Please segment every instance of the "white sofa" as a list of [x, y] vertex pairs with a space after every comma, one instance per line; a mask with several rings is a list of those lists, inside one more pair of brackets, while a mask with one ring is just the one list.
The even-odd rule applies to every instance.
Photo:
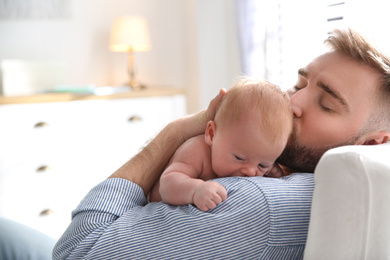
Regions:
[[304, 258], [306, 260], [370, 259], [378, 260], [383, 259], [390, 259], [390, 143], [370, 146], [346, 146], [330, 150], [322, 157], [315, 171], [315, 185], [308, 237]]

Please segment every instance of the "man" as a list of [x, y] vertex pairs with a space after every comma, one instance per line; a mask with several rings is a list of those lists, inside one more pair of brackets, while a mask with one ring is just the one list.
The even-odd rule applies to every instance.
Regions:
[[[312, 173], [294, 173], [282, 178], [236, 177], [217, 179], [227, 190], [228, 199], [212, 210], [204, 213], [193, 206], [172, 206], [162, 203], [147, 203], [145, 198], [174, 151], [187, 139], [203, 132], [208, 121], [213, 118], [217, 105], [225, 92], [221, 91], [204, 112], [174, 121], [161, 131], [147, 147], [119, 169], [108, 179], [93, 189], [73, 213], [73, 222], [55, 247], [53, 254], [54, 259], [68, 258], [104, 259], [302, 259], [309, 224], [312, 193], [314, 186]], [[306, 67], [299, 70], [298, 83], [290, 93], [294, 117], [294, 132], [279, 162], [286, 173], [299, 171], [312, 172], [322, 154], [330, 148], [348, 144], [364, 144], [369, 145], [387, 142], [390, 136], [390, 120], [388, 114], [389, 98], [390, 60], [367, 43], [359, 34], [349, 31], [336, 31], [327, 41], [332, 50], [318, 57]]]
[[51, 252], [56, 242], [56, 240], [43, 233], [22, 224], [0, 216], [0, 259], [5, 260], [11, 260], [15, 259], [20, 260], [26, 259], [33, 260], [51, 260]]

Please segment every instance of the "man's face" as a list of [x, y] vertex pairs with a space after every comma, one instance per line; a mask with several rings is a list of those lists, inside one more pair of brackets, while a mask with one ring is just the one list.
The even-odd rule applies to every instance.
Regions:
[[378, 73], [367, 65], [361, 64], [338, 52], [328, 52], [313, 60], [309, 65], [298, 72], [298, 81], [294, 89], [289, 90], [294, 117], [294, 129], [286, 148], [278, 160], [280, 164], [296, 171], [307, 172], [313, 172], [316, 165], [321, 156], [330, 148], [351, 144], [362, 144], [364, 140], [362, 130], [374, 107], [375, 99], [375, 94], [380, 83]]

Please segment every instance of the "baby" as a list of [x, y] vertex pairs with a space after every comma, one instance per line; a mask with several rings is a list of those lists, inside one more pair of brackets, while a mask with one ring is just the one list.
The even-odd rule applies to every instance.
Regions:
[[293, 116], [287, 95], [282, 92], [279, 88], [265, 81], [261, 81], [245, 78], [240, 80], [231, 88], [227, 92], [220, 104], [213, 121], [208, 122], [205, 133], [187, 140], [183, 145], [179, 147], [161, 176], [160, 180], [153, 188], [150, 195], [150, 201], [153, 202], [162, 200], [168, 204], [177, 205], [195, 204], [200, 210], [205, 211], [212, 209], [227, 198], [226, 189], [220, 184], [211, 180], [219, 177], [242, 176], [263, 176], [280, 177], [284, 175], [278, 167], [273, 167], [276, 159], [282, 153], [292, 129]]

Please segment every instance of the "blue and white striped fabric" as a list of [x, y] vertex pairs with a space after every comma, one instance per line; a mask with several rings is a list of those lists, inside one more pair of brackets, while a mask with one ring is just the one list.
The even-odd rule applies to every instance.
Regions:
[[148, 204], [141, 188], [133, 183], [122, 179], [109, 179], [96, 186], [84, 199], [73, 213], [73, 221], [53, 250], [53, 259], [223, 259], [302, 259], [308, 230], [314, 181], [314, 174], [293, 174], [284, 178], [242, 177], [223, 178], [215, 180], [225, 186], [228, 192], [228, 199], [211, 211], [203, 212], [191, 205], [185, 206], [171, 206], [161, 202]]

